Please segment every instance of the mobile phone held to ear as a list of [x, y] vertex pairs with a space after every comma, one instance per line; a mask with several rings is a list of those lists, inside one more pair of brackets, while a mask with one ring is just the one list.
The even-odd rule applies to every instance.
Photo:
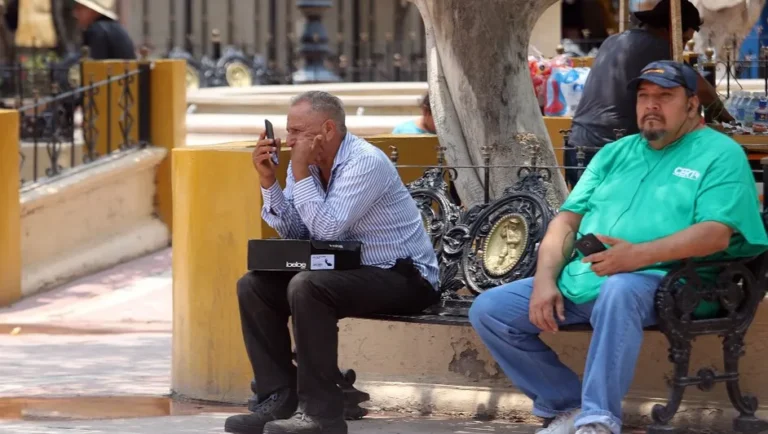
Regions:
[[[269, 120], [265, 120], [265, 127], [267, 138], [274, 140], [274, 136], [273, 125]], [[271, 160], [276, 167], [279, 163], [279, 149], [275, 150], [277, 151], [271, 153]], [[276, 148], [278, 143], [274, 142]]]
[[607, 249], [603, 243], [593, 234], [590, 233], [585, 235], [580, 238], [574, 243], [574, 247], [585, 257], [603, 251]]

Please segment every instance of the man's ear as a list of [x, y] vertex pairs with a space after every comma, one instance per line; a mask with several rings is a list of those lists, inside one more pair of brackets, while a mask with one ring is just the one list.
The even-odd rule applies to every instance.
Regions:
[[701, 105], [700, 101], [698, 97], [698, 96], [695, 95], [690, 98], [689, 99], [689, 104], [687, 109], [688, 113], [687, 114], [689, 118], [693, 118], [697, 116], [699, 112]]
[[337, 129], [337, 127], [334, 121], [329, 119], [323, 125], [323, 135], [326, 141], [330, 141], [334, 134]]

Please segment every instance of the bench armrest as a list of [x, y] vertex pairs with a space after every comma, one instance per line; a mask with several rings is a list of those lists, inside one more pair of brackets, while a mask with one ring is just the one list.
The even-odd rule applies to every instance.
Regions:
[[[709, 322], [711, 326], [726, 327], [730, 330], [742, 328], [746, 329], [753, 319], [759, 303], [766, 295], [766, 277], [768, 255], [764, 254], [756, 257], [730, 260], [710, 261], [699, 261], [687, 260], [676, 266], [662, 279], [655, 298], [655, 308], [658, 316], [660, 329], [665, 332], [670, 331], [683, 332], [683, 326], [698, 322]], [[702, 301], [715, 302], [721, 304], [722, 312], [716, 318], [698, 320], [693, 314]], [[687, 330], [695, 334], [700, 334], [695, 330]]]

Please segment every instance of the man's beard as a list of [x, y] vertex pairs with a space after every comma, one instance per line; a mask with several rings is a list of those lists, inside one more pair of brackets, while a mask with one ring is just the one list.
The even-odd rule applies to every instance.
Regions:
[[665, 135], [667, 131], [662, 129], [641, 129], [640, 134], [643, 138], [650, 142], [659, 140]]

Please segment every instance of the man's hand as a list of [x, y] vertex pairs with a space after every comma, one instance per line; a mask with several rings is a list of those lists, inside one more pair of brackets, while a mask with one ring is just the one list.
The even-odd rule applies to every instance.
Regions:
[[271, 139], [266, 139], [266, 131], [262, 131], [256, 146], [252, 154], [252, 161], [255, 168], [259, 174], [261, 186], [266, 189], [271, 187], [276, 181], [274, 166], [271, 160], [271, 152], [279, 152], [280, 144], [280, 139], [273, 140]]
[[646, 256], [638, 246], [620, 239], [615, 238], [602, 235], [595, 235], [599, 240], [610, 247], [606, 250], [588, 256], [582, 259], [582, 262], [587, 262], [592, 263], [591, 269], [599, 276], [608, 276], [621, 273], [633, 272], [647, 265], [646, 263]]
[[318, 156], [324, 145], [324, 140], [321, 135], [317, 135], [311, 140], [304, 139], [296, 141], [296, 143], [292, 148], [292, 153], [291, 160], [294, 168], [298, 167], [305, 168], [316, 162]]
[[533, 285], [533, 289], [529, 304], [529, 321], [544, 332], [554, 332], [558, 331], [558, 325], [554, 315], [557, 314], [557, 318], [561, 321], [565, 321], [565, 313], [563, 296], [557, 287], [554, 280], [546, 278], [534, 278]]

